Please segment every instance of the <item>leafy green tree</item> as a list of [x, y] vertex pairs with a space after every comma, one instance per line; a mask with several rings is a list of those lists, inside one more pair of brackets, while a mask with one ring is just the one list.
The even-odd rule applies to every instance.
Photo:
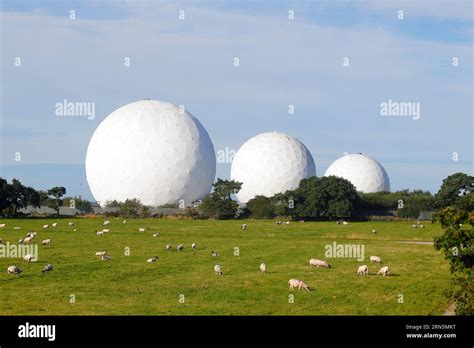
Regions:
[[76, 196], [72, 197], [65, 197], [63, 200], [63, 206], [70, 207], [74, 208], [84, 213], [89, 213], [93, 212], [92, 203], [84, 199], [80, 196]]
[[246, 207], [249, 211], [250, 217], [260, 219], [267, 219], [271, 218], [275, 216], [274, 209], [271, 199], [262, 195], [260, 195], [248, 201]]
[[142, 205], [139, 199], [126, 199], [125, 201], [119, 204], [119, 208], [118, 212], [119, 216], [123, 217], [124, 218], [136, 218], [140, 216], [140, 210], [142, 207]]
[[444, 179], [442, 184], [435, 196], [436, 204], [440, 209], [448, 206], [454, 206], [470, 212], [474, 209], [472, 193], [474, 186], [474, 177], [463, 173], [456, 173]]
[[271, 201], [274, 211], [274, 215], [279, 216], [285, 216], [293, 218], [294, 212], [294, 202], [293, 195], [294, 195], [293, 191], [287, 191], [283, 193], [278, 193], [271, 197]]
[[447, 295], [456, 303], [456, 315], [474, 315], [474, 279], [473, 275], [474, 253], [474, 235], [472, 227], [474, 224], [474, 216], [469, 216], [468, 212], [452, 207], [447, 207], [440, 212], [439, 219], [444, 232], [441, 236], [435, 237], [434, 242], [434, 247], [438, 250], [442, 250], [451, 267], [451, 272], [453, 275], [452, 282], [453, 286]]
[[233, 181], [223, 180], [219, 178], [213, 186], [214, 188], [213, 192], [204, 198], [200, 207], [201, 211], [207, 216], [218, 219], [228, 219], [233, 218], [236, 216], [238, 209], [238, 203], [231, 199], [231, 195], [238, 193], [241, 187], [242, 183]]
[[63, 187], [53, 187], [47, 191], [47, 193], [50, 197], [50, 198], [47, 202], [48, 206], [51, 208], [56, 210], [57, 215], [59, 215], [59, 210], [63, 203], [62, 197], [66, 194], [66, 189]]

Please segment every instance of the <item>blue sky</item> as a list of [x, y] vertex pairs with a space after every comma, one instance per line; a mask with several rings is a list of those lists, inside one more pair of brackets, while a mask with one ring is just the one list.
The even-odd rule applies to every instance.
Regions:
[[[26, 184], [43, 189], [56, 185], [65, 185], [69, 194], [92, 198], [85, 178], [84, 163], [88, 142], [99, 123], [117, 107], [146, 97], [183, 105], [206, 127], [217, 151], [227, 149], [236, 150], [249, 138], [261, 132], [277, 130], [299, 138], [309, 149], [315, 158], [317, 174], [322, 176], [330, 163], [347, 152], [362, 152], [380, 160], [389, 174], [393, 190], [418, 188], [436, 192], [444, 177], [458, 171], [472, 173], [473, 131], [472, 1], [199, 1], [177, 2], [153, 1], [4, 1], [1, 10], [1, 176], [10, 180], [16, 176]], [[96, 118], [55, 116], [55, 104], [66, 99], [73, 102], [94, 102], [96, 109]], [[421, 118], [380, 116], [380, 104], [389, 100], [420, 103]], [[229, 178], [230, 163], [217, 163], [217, 177]], [[178, 20], [178, 10], [185, 10], [186, 20]], [[240, 57], [240, 67], [233, 67], [233, 57]], [[288, 104], [295, 105], [295, 115], [288, 114]], [[124, 57], [130, 57], [131, 67], [124, 67]], [[342, 67], [343, 57], [349, 57], [349, 67]], [[76, 20], [69, 19], [69, 10], [75, 10]], [[289, 9], [295, 12], [294, 20], [287, 19]], [[459, 66], [452, 67], [453, 56], [458, 58]], [[403, 21], [397, 18], [399, 9], [404, 11]], [[21, 58], [21, 66], [15, 66], [16, 57]], [[458, 153], [458, 161], [453, 160], [453, 152]]]

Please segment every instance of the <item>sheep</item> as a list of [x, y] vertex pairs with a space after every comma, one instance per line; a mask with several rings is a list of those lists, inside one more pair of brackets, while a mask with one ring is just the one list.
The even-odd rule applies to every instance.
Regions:
[[161, 235], [157, 232], [158, 233], [153, 234], [153, 237], [157, 237]]
[[5, 228], [6, 226], [6, 224], [0, 224], [0, 228]]
[[107, 221], [104, 221], [103, 226], [109, 226], [110, 225], [110, 221], [109, 220], [105, 220]]
[[26, 237], [25, 239], [24, 237], [23, 244], [29, 243], [34, 239], [31, 237]]
[[31, 231], [27, 233], [27, 237], [31, 237], [33, 239], [37, 234], [38, 233], [34, 232]]
[[68, 226], [73, 227], [71, 226], [75, 226], [74, 222], [70, 222], [69, 221]]
[[363, 265], [359, 267], [357, 271], [357, 275], [368, 275], [368, 267], [367, 265]]
[[420, 228], [424, 229], [426, 227], [422, 224], [421, 223]]
[[41, 272], [42, 272], [42, 274], [49, 272], [51, 272], [53, 270], [53, 266], [51, 264], [47, 264], [43, 269]]
[[282, 221], [278, 220], [274, 222], [278, 225], [281, 225], [282, 223]]
[[320, 267], [327, 268], [331, 268], [331, 267], [325, 260], [315, 259], [310, 259], [309, 263], [311, 267], [315, 267], [319, 268]]
[[178, 245], [177, 248], [178, 253], [180, 251], [184, 251], [184, 245]]
[[104, 234], [104, 232], [102, 231], [96, 231], [96, 235], [99, 236], [103, 236]]
[[212, 257], [216, 257], [220, 256], [219, 252], [213, 251], [211, 251], [211, 255]]
[[29, 254], [28, 254], [24, 256], [23, 259], [23, 260], [27, 262], [31, 262], [33, 259], [34, 258], [33, 255]]
[[417, 228], [417, 225], [415, 224], [412, 225], [413, 228]]
[[197, 246], [196, 243], [192, 243], [191, 247], [194, 251], [195, 250]]
[[20, 238], [18, 242], [18, 244], [23, 244], [24, 243], [24, 239], [22, 238]]
[[50, 227], [48, 226], [50, 225], [46, 224], [42, 226], [43, 229], [47, 229]]
[[110, 229], [102, 229], [102, 232], [106, 233], [110, 232]]
[[340, 225], [338, 224], [341, 224], [341, 222], [342, 221], [338, 220], [337, 219], [336, 224]]
[[376, 229], [373, 229], [372, 232], [374, 234], [378, 233], [377, 232]]
[[288, 225], [290, 224], [290, 221], [286, 221], [285, 224]]
[[241, 226], [241, 230], [246, 230], [247, 228], [247, 224], [242, 224]]
[[217, 264], [217, 265], [214, 266], [214, 270], [215, 274], [221, 276], [223, 275], [222, 268], [221, 266]]
[[348, 225], [349, 223], [345, 221], [343, 221], [342, 224], [344, 225]]
[[22, 272], [21, 268], [15, 265], [10, 265], [12, 266], [8, 266], [7, 270], [7, 274], [13, 274], [18, 275]]
[[123, 220], [122, 223], [125, 224], [126, 224], [127, 220]]
[[155, 256], [153, 257], [148, 259], [147, 262], [148, 263], [153, 263], [157, 261], [158, 257], [159, 256]]
[[105, 250], [103, 251], [99, 251], [94, 254], [97, 256], [103, 256], [107, 254], [107, 251]]
[[167, 244], [166, 246], [166, 250], [171, 250], [172, 249], [172, 245], [171, 244]]
[[20, 230], [22, 228], [17, 226], [12, 229], [16, 230]]
[[58, 223], [54, 223], [53, 222], [52, 227], [57, 227], [58, 225]]
[[383, 274], [381, 275], [386, 276], [390, 275], [390, 271], [388, 266], [385, 266], [381, 268], [377, 273], [378, 274]]
[[266, 274], [267, 272], [267, 267], [265, 263], [261, 263], [260, 266], [260, 270], [262, 274]]
[[290, 290], [293, 290], [297, 287], [299, 291], [303, 290], [310, 291], [310, 290], [309, 286], [305, 284], [302, 280], [294, 279], [290, 279], [288, 282]]
[[111, 257], [107, 255], [103, 255], [101, 258], [102, 261], [106, 261], [111, 259]]
[[76, 232], [77, 230], [78, 229], [73, 229], [73, 232]]
[[51, 239], [47, 239], [43, 240], [41, 244], [44, 245], [51, 245]]
[[146, 228], [139, 228], [139, 232], [145, 232]]
[[381, 258], [378, 256], [370, 256], [370, 262], [373, 263], [375, 262], [382, 263]]

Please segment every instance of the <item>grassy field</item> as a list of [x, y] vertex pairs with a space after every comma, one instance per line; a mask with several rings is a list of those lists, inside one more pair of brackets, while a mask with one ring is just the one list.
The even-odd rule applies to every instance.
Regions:
[[[41, 239], [52, 238], [53, 244], [49, 247], [39, 245], [39, 260], [35, 263], [26, 263], [20, 259], [0, 258], [0, 315], [441, 315], [449, 304], [443, 293], [449, 286], [449, 266], [432, 245], [400, 243], [400, 241], [432, 241], [433, 236], [442, 233], [439, 225], [427, 223], [425, 229], [413, 229], [410, 222], [368, 222], [337, 225], [333, 222], [293, 222], [288, 225], [277, 225], [272, 221], [211, 221], [154, 219], [130, 220], [124, 225], [120, 219], [111, 219], [110, 232], [102, 237], [96, 236], [94, 230], [102, 228], [103, 219], [80, 218], [76, 219], [1, 219], [0, 223], [6, 223], [6, 227], [0, 230], [0, 238], [14, 244], [29, 231], [39, 232], [34, 242], [41, 244]], [[355, 259], [325, 257], [325, 245], [335, 242], [339, 244], [364, 244], [366, 261], [360, 262]], [[369, 255], [378, 255], [391, 268], [392, 276], [387, 277], [377, 276], [379, 265], [370, 266]], [[291, 278], [302, 279], [312, 288], [311, 292], [289, 291], [287, 282]], [[311, 269], [308, 263], [310, 258], [324, 258], [332, 265], [332, 269]], [[6, 268], [13, 264], [20, 266], [23, 271], [19, 276], [7, 275]], [[356, 276], [357, 267], [364, 263], [369, 265], [369, 276]], [[95, 256], [95, 251], [107, 250], [112, 259], [104, 262]], [[164, 250], [167, 243], [174, 245], [185, 244], [184, 252]], [[42, 275], [41, 270], [47, 262], [53, 264], [54, 272]], [[214, 275], [213, 266], [218, 263], [222, 265], [224, 276]], [[260, 262], [266, 262], [269, 273], [261, 276], [259, 269]], [[41, 225], [58, 221], [59, 227], [43, 230]], [[147, 258], [158, 255], [160, 260], [153, 264], [146, 263]], [[248, 223], [248, 231], [240, 231], [240, 223]], [[220, 251], [220, 257], [210, 257], [211, 250]], [[69, 220], [75, 222], [76, 233], [68, 224]], [[138, 233], [138, 227], [147, 227], [146, 232]], [[197, 250], [192, 251], [190, 245], [197, 242]], [[127, 246], [130, 251], [130, 256], [124, 256]], [[239, 248], [239, 256], [234, 255], [235, 247]], [[75, 296], [75, 303], [70, 303], [71, 295]], [[378, 234], [372, 234], [372, 228], [377, 228]], [[294, 293], [294, 304], [288, 301]], [[399, 295], [403, 295], [403, 303], [399, 303]], [[13, 226], [20, 226], [22, 230], [14, 230]], [[157, 232], [161, 233], [159, 237], [151, 236]]]

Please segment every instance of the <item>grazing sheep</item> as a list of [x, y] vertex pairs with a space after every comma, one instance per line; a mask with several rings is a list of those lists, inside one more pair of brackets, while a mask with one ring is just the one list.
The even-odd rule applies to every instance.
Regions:
[[359, 267], [357, 271], [357, 275], [368, 275], [368, 267], [367, 265], [363, 265]]
[[172, 249], [172, 245], [171, 244], [167, 244], [166, 246], [166, 250], [171, 250]]
[[51, 239], [47, 239], [43, 240], [41, 244], [44, 245], [51, 245], [51, 241], [52, 243]]
[[23, 244], [24, 243], [24, 239], [22, 238], [20, 238], [18, 242], [18, 244]]
[[54, 223], [53, 222], [52, 227], [57, 227], [58, 225], [58, 223]]
[[311, 267], [315, 267], [319, 268], [320, 267], [327, 268], [331, 268], [331, 267], [325, 260], [315, 259], [310, 259], [309, 263]]
[[299, 291], [303, 290], [310, 291], [310, 290], [309, 286], [305, 284], [302, 280], [294, 279], [290, 279], [288, 282], [290, 290], [293, 290], [297, 287]]
[[184, 245], [178, 245], [177, 248], [178, 253], [180, 251], [184, 251]]
[[153, 234], [153, 237], [157, 237], [161, 235], [157, 232], [158, 233]]
[[96, 231], [96, 235], [99, 236], [103, 236], [104, 234], [104, 232], [102, 231]]
[[126, 224], [127, 220], [123, 220], [122, 223], [125, 224]]
[[420, 228], [424, 229], [426, 227], [422, 224], [421, 223]]
[[77, 230], [78, 229], [73, 229], [73, 232], [76, 232]]
[[139, 228], [139, 232], [145, 232], [146, 228]]
[[101, 260], [106, 261], [111, 259], [111, 257], [107, 255], [103, 255], [101, 258]]
[[0, 228], [2, 228], [6, 227], [6, 224], [0, 224]]
[[27, 237], [31, 237], [33, 239], [37, 234], [37, 232], [33, 232], [31, 231], [27, 233]]
[[10, 265], [12, 266], [8, 266], [7, 270], [7, 274], [14, 274], [18, 275], [22, 272], [21, 268], [15, 265]]
[[349, 223], [345, 221], [343, 221], [342, 224], [344, 225], [348, 225]]
[[267, 267], [265, 263], [261, 263], [260, 265], [260, 269], [261, 273], [266, 274], [267, 272]]
[[377, 256], [370, 256], [370, 262], [373, 263], [375, 262], [382, 263], [381, 258]]
[[413, 228], [417, 228], [417, 225], [415, 224], [412, 225]]
[[103, 226], [109, 226], [110, 225], [110, 221], [109, 220], [105, 220], [107, 221], [104, 221]]
[[281, 225], [282, 223], [282, 221], [278, 220], [279, 221], [275, 221], [275, 222], [277, 225]]
[[285, 224], [288, 225], [290, 224], [290, 221], [286, 221]]
[[107, 233], [111, 232], [110, 231], [110, 229], [103, 229], [102, 232]]
[[376, 234], [377, 232], [375, 228], [374, 230], [373, 228], [372, 233]]
[[17, 227], [19, 226], [12, 228], [15, 230], [20, 230], [21, 228], [22, 227]]
[[24, 256], [23, 259], [23, 260], [27, 262], [31, 262], [33, 259], [33, 255], [29, 254], [28, 254]]
[[43, 268], [42, 273], [43, 274], [49, 272], [51, 272], [53, 270], [53, 266], [50, 264], [48, 264]]
[[99, 251], [94, 254], [97, 256], [103, 256], [107, 254], [107, 251], [105, 250], [103, 251]]
[[342, 221], [338, 220], [337, 219], [336, 224], [340, 225], [338, 224], [341, 224], [341, 222]]
[[159, 256], [155, 256], [153, 257], [148, 259], [147, 262], [148, 263], [153, 263], [157, 261], [158, 257]]
[[377, 273], [378, 274], [383, 274], [381, 275], [386, 276], [390, 275], [390, 271], [388, 266], [385, 266], [381, 268]]
[[48, 226], [50, 225], [46, 224], [42, 226], [43, 229], [47, 229], [50, 227]]
[[75, 226], [74, 222], [70, 222], [69, 221], [68, 226], [73, 227], [71, 226]]
[[27, 237], [25, 238], [24, 238], [23, 242], [24, 244], [29, 243], [34, 239], [31, 237]]
[[220, 256], [219, 252], [213, 251], [211, 251], [211, 255], [212, 257], [216, 257]]
[[246, 230], [247, 228], [247, 224], [242, 224], [241, 226], [241, 230]]
[[223, 275], [222, 268], [220, 265], [215, 265], [214, 268], [215, 274], [218, 275], [222, 276]]
[[197, 246], [196, 243], [192, 243], [191, 247], [194, 251], [195, 250]]

